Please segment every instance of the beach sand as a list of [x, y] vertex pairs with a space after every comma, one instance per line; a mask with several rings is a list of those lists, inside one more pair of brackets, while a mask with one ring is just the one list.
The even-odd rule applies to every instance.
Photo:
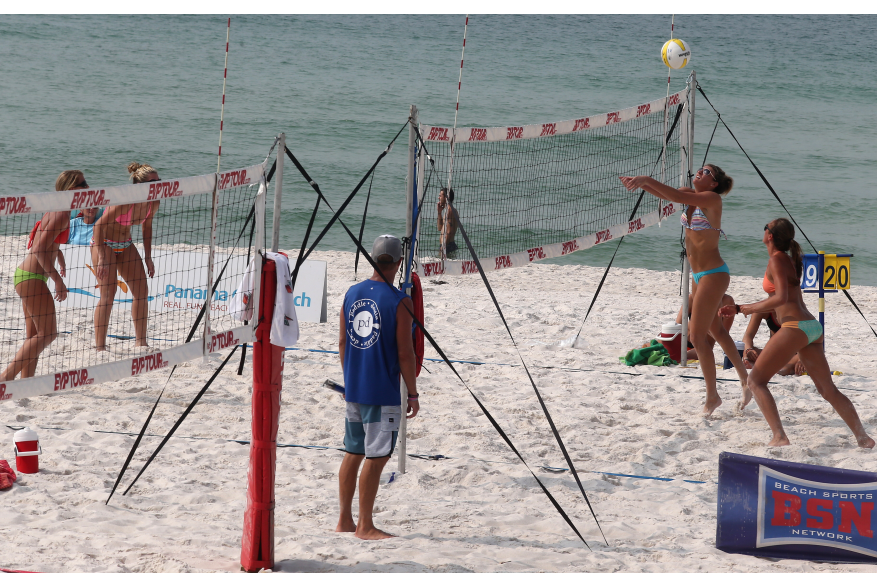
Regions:
[[[679, 304], [679, 273], [613, 268], [582, 333], [583, 349], [557, 346], [577, 330], [604, 269], [542, 264], [488, 274], [502, 309], [574, 462], [607, 539], [605, 543], [570, 473], [541, 470], [540, 466], [567, 467], [512, 344], [478, 275], [424, 279], [426, 326], [450, 358], [490, 363], [455, 365], [573, 520], [590, 548], [574, 535], [447, 366], [430, 361], [418, 381], [422, 410], [408, 425], [408, 453], [446, 456], [439, 460], [408, 459], [408, 472], [379, 489], [375, 523], [399, 538], [368, 543], [334, 531], [338, 513], [337, 477], [344, 426], [344, 399], [320, 385], [327, 378], [343, 380], [336, 354], [301, 351], [286, 351], [279, 442], [316, 447], [277, 449], [275, 572], [722, 572], [877, 571], [877, 565], [836, 565], [725, 554], [715, 548], [718, 455], [724, 451], [834, 467], [875, 471], [875, 453], [857, 448], [855, 438], [806, 377], [778, 378], [772, 387], [792, 446], [768, 449], [769, 430], [754, 401], [741, 415], [735, 412], [739, 383], [719, 382], [724, 403], [709, 420], [700, 417], [705, 391], [696, 368], [623, 366], [618, 357], [656, 336], [662, 324], [673, 320]], [[0, 493], [4, 513], [0, 533], [4, 546], [0, 567], [49, 572], [238, 572], [249, 447], [230, 441], [250, 439], [251, 353], [241, 376], [236, 375], [239, 351], [128, 496], [122, 493], [161, 437], [146, 437], [111, 504], [103, 505], [132, 444], [138, 431], [169, 374], [169, 369], [76, 392], [0, 403], [0, 457], [13, 463], [11, 427], [28, 426], [38, 431], [43, 449], [39, 474], [21, 475], [12, 490]], [[835, 382], [853, 400], [869, 433], [877, 434], [876, 360], [874, 335], [841, 294], [826, 298], [827, 354], [831, 367], [844, 372]], [[318, 252], [312, 258], [329, 261], [328, 324], [303, 324], [300, 348], [337, 351], [338, 315], [343, 294], [354, 282], [352, 253]], [[199, 391], [222, 357], [182, 365], [171, 378], [148, 432], [162, 436]], [[760, 279], [733, 276], [729, 290], [739, 304], [763, 299]], [[852, 294], [862, 309], [875, 308], [877, 288], [853, 286]], [[740, 316], [731, 331], [739, 341], [745, 326]], [[673, 478], [668, 481], [623, 477], [616, 474]], [[399, 471], [395, 455], [385, 471]], [[816, 297], [804, 296], [813, 311]], [[732, 369], [719, 375], [734, 380]], [[768, 338], [764, 327], [756, 343]], [[427, 357], [438, 357], [427, 344]]]

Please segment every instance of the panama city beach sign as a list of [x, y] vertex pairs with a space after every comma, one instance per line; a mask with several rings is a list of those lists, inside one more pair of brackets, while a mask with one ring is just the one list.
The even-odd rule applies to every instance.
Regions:
[[727, 453], [721, 453], [719, 463], [718, 516], [716, 546], [723, 551], [766, 557], [787, 558], [837, 562], [877, 562], [877, 540], [875, 536], [875, 503], [877, 499], [877, 473], [823, 467]]

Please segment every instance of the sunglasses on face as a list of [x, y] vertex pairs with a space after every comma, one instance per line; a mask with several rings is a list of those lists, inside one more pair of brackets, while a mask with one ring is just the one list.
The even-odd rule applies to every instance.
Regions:
[[772, 235], [773, 234], [771, 230], [770, 229], [768, 224], [767, 223], [764, 227], [764, 230], [768, 232]]
[[711, 169], [704, 167], [700, 169], [699, 169], [697, 173], [699, 175], [707, 175], [714, 176], [714, 174]]

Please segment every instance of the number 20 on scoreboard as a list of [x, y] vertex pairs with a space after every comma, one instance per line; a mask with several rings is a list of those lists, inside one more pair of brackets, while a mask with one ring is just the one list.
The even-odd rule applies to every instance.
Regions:
[[[801, 285], [802, 290], [808, 290], [812, 292], [823, 290], [832, 291], [849, 289], [851, 280], [850, 265], [851, 254], [827, 254], [821, 252], [817, 254], [803, 254], [803, 277]], [[822, 276], [821, 285], [819, 280], [820, 270], [820, 264], [822, 268]]]

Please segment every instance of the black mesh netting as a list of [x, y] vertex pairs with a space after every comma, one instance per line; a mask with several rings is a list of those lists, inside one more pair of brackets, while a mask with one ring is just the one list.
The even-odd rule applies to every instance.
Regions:
[[[33, 266], [34, 251], [26, 248], [29, 233], [43, 214], [7, 216], [0, 218], [0, 314], [3, 318], [0, 334], [0, 369], [7, 370], [27, 340], [39, 335], [38, 330], [57, 333], [57, 337], [35, 357], [32, 375], [41, 375], [115, 361], [146, 352], [138, 343], [137, 336], [143, 336], [147, 349], [163, 349], [183, 344], [207, 297], [207, 262], [211, 229], [212, 192], [161, 200], [150, 207], [151, 227], [151, 256], [154, 267], [154, 277], [146, 279], [144, 229], [136, 224], [130, 227], [131, 245], [119, 244], [120, 253], [115, 256], [115, 294], [106, 325], [105, 351], [98, 351], [97, 315], [95, 311], [104, 296], [95, 275], [95, 258], [89, 242], [93, 225], [84, 227], [81, 218], [71, 237], [78, 237], [80, 244], [62, 243], [57, 246], [64, 258], [67, 299], [60, 302], [46, 296], [44, 287], [32, 287], [33, 279], [21, 281], [21, 269]], [[241, 326], [226, 313], [231, 296], [243, 276], [249, 251], [252, 221], [247, 222], [259, 186], [255, 183], [219, 192], [214, 273], [216, 280], [227, 258], [232, 257], [211, 303], [211, 325], [214, 332]], [[53, 294], [56, 289], [50, 278], [46, 283]], [[22, 296], [34, 301], [28, 310]], [[200, 325], [193, 339], [202, 337]], [[61, 258], [55, 258], [55, 267], [60, 268]], [[143, 325], [135, 327], [135, 319]]]
[[[679, 185], [682, 170], [680, 149], [681, 123], [673, 126], [662, 163], [662, 134], [672, 126], [679, 106], [671, 106], [665, 127], [664, 111], [653, 112], [631, 120], [581, 132], [528, 139], [488, 142], [464, 142], [456, 144], [453, 159], [452, 187], [455, 193], [454, 205], [479, 257], [490, 257], [521, 252], [537, 246], [562, 242], [591, 234], [628, 221], [640, 194], [626, 191], [618, 178], [624, 175], [647, 175], [662, 179], [670, 185]], [[426, 141], [426, 148], [436, 163], [426, 169], [426, 189], [420, 214], [419, 257], [423, 260], [439, 259], [441, 255], [437, 205], [439, 189], [447, 185], [452, 146], [448, 142]], [[659, 209], [659, 199], [646, 193], [637, 212], [639, 216]], [[447, 258], [465, 260], [471, 257], [457, 234], [458, 250]]]

